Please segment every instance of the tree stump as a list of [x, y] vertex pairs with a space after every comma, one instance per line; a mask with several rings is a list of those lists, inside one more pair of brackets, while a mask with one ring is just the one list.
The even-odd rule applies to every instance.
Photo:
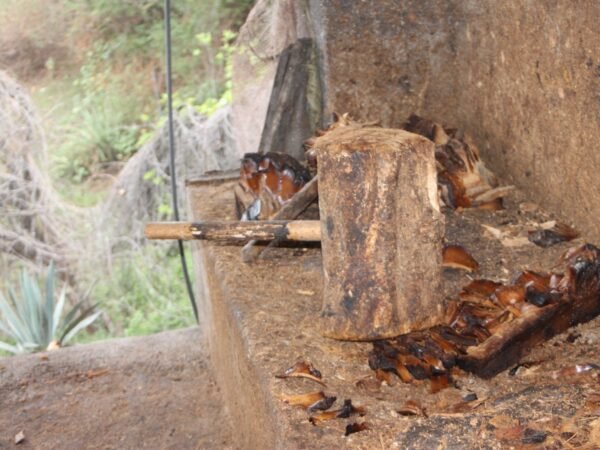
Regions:
[[344, 127], [328, 133], [315, 142], [319, 175], [319, 196], [325, 289], [320, 321], [321, 331], [327, 337], [346, 340], [372, 340], [391, 337], [432, 326], [443, 321], [443, 302], [441, 284], [441, 262], [444, 219], [439, 209], [435, 160], [433, 142], [402, 130]]

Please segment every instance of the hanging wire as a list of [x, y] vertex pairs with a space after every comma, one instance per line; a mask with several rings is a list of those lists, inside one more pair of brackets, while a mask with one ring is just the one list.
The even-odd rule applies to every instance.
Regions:
[[[170, 0], [165, 0], [164, 5], [165, 29], [166, 65], [166, 78], [168, 113], [168, 131], [169, 157], [170, 167], [173, 215], [176, 222], [180, 220], [178, 205], [175, 160], [175, 147], [173, 117], [172, 84], [172, 56], [171, 33], [171, 4]], [[197, 323], [199, 323], [198, 312], [184, 251], [183, 240], [178, 240], [179, 252], [189, 299], [192, 306], [193, 312]]]

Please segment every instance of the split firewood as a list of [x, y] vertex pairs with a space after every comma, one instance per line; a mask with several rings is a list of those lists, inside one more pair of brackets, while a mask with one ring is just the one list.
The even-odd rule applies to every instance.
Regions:
[[480, 158], [479, 150], [470, 136], [461, 130], [445, 128], [441, 125], [413, 114], [406, 121], [403, 128], [408, 131], [421, 135], [433, 141], [436, 146], [436, 159], [438, 166], [438, 187], [442, 204], [452, 209], [474, 207], [483, 209], [494, 210], [502, 209], [502, 198], [509, 194], [515, 188], [511, 186], [498, 186], [498, 181], [494, 174], [488, 169]]
[[[483, 377], [488, 378], [515, 364], [535, 345], [548, 339], [574, 325], [588, 321], [600, 314], [600, 249], [589, 244], [569, 250], [560, 260], [564, 267], [563, 272], [553, 273], [522, 272], [513, 283], [505, 285], [489, 280], [475, 280], [464, 287], [457, 299], [449, 302], [446, 312], [446, 322], [430, 329], [403, 335], [395, 339], [376, 341], [369, 356], [369, 365], [374, 371], [393, 373], [406, 383], [422, 379], [435, 380], [432, 388], [436, 389], [452, 383], [452, 372], [457, 367]], [[592, 370], [593, 366], [582, 366], [575, 369], [581, 371]]]

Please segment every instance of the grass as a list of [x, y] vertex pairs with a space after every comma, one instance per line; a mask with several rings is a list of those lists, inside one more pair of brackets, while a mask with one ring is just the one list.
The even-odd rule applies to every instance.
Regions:
[[[195, 323], [193, 313], [186, 292], [179, 256], [171, 245], [168, 252], [164, 245], [149, 245], [132, 255], [121, 255], [115, 262], [111, 270], [112, 276], [108, 279], [99, 281], [92, 292], [92, 298], [101, 299], [100, 308], [112, 319], [107, 333], [114, 335], [135, 336], [154, 333], [166, 330], [190, 326]], [[99, 330], [96, 337], [103, 337], [104, 330]], [[187, 261], [191, 268], [191, 261]]]

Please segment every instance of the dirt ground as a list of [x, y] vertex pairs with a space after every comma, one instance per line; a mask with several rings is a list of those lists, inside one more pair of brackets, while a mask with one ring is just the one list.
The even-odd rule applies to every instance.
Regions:
[[[202, 349], [200, 332], [197, 327], [143, 337], [119, 339], [62, 349], [54, 352], [5, 358], [0, 359], [0, 449], [181, 449], [232, 448], [230, 422], [223, 409], [220, 391], [208, 368], [207, 358]], [[16, 446], [14, 437], [22, 431], [25, 440]]]

